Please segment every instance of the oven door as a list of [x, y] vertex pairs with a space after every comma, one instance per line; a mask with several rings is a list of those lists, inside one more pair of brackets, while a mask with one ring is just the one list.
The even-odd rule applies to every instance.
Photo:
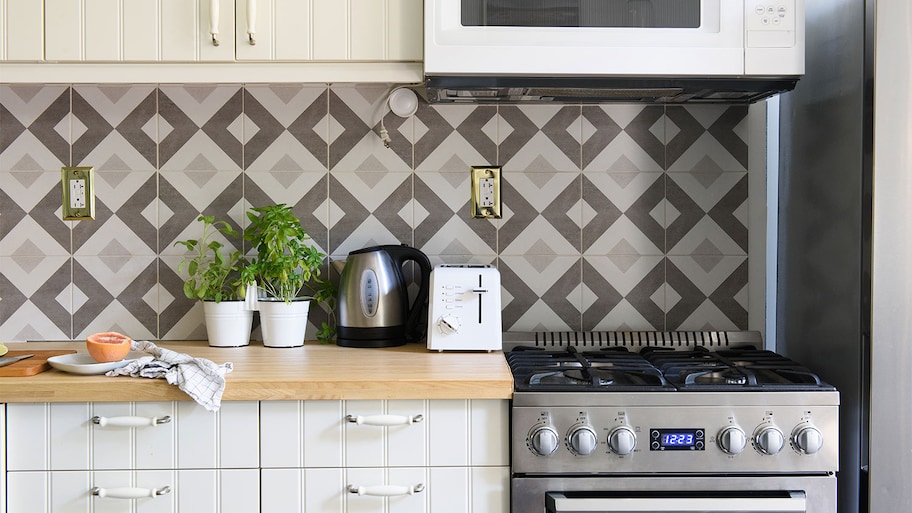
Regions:
[[[474, 74], [545, 76], [602, 74], [623, 76], [668, 75], [708, 75], [737, 76], [745, 74], [745, 2], [740, 0], [546, 0], [531, 2], [524, 0], [425, 0], [425, 46], [424, 65], [426, 75], [451, 75]], [[782, 0], [790, 4], [796, 0]]]
[[610, 513], [657, 513], [680, 512], [723, 513], [807, 513], [807, 499], [804, 492], [759, 492], [728, 494], [678, 494], [638, 496], [627, 494], [603, 494], [583, 492], [555, 492], [546, 494], [546, 509], [548, 513], [574, 513], [587, 512]]
[[558, 477], [520, 476], [511, 479], [512, 496], [511, 513], [669, 513], [696, 512], [719, 513], [727, 512], [748, 513], [836, 513], [836, 479], [834, 475], [807, 476], [758, 475], [744, 476], [710, 475], [696, 476], [672, 476], [668, 475], [600, 477], [578, 475]]

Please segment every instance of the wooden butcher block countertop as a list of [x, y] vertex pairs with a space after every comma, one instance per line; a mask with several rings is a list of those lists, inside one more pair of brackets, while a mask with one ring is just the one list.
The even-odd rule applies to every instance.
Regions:
[[[309, 342], [299, 348], [266, 348], [259, 342], [240, 348], [213, 348], [202, 342], [155, 342], [160, 347], [211, 360], [218, 364], [233, 362], [233, 372], [228, 374], [223, 400], [230, 401], [274, 400], [369, 399], [510, 399], [514, 382], [502, 352], [429, 352], [425, 345], [413, 344], [398, 347], [373, 349], [346, 348]], [[21, 377], [0, 377], [0, 403], [19, 402], [153, 401], [190, 400], [189, 396], [163, 379], [80, 375], [51, 369], [33, 376]], [[85, 344], [80, 342], [6, 343], [10, 350], [67, 349], [85, 352]]]

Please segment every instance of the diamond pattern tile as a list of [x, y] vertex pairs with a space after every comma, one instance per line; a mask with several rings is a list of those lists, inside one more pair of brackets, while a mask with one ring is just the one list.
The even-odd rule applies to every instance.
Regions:
[[[183, 253], [173, 242], [197, 235], [199, 214], [212, 214], [242, 229], [248, 207], [276, 203], [290, 204], [322, 251], [337, 259], [368, 244], [407, 243], [422, 248], [434, 263], [493, 263], [501, 270], [504, 329], [562, 330], [747, 329], [748, 312], [763, 305], [749, 305], [747, 261], [762, 248], [748, 247], [748, 227], [754, 214], [748, 182], [750, 143], [763, 137], [748, 131], [746, 106], [546, 105], [419, 105], [417, 115], [404, 119], [388, 112], [384, 104], [391, 86], [382, 84], [40, 85], [0, 85], [0, 337], [7, 340], [74, 338], [91, 331], [118, 329], [140, 338], [205, 339], [201, 307], [182, 295], [182, 279], [176, 272]], [[72, 163], [96, 167], [96, 220], [79, 222], [61, 221], [59, 167]], [[469, 167], [486, 164], [503, 166], [503, 219], [472, 219], [469, 214]], [[327, 312], [317, 308], [309, 321], [310, 337]], [[387, 149], [380, 138], [381, 119], [391, 139]]]

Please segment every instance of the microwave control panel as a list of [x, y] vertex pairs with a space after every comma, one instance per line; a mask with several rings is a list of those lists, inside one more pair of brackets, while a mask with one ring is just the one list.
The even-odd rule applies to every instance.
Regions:
[[796, 0], [748, 0], [745, 7], [746, 43], [748, 47], [759, 48], [787, 48], [795, 45], [796, 10]]

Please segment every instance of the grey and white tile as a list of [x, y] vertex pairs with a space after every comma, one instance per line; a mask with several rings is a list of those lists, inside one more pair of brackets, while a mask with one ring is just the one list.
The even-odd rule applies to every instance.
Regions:
[[[333, 85], [329, 92], [329, 169], [333, 172], [404, 172], [413, 170], [413, 120], [401, 118], [389, 112], [384, 105], [391, 88], [380, 85]], [[381, 116], [391, 139], [389, 148], [385, 147], [380, 136], [380, 124]]]
[[[197, 219], [200, 215], [212, 215], [217, 219], [239, 224], [244, 217], [245, 204], [243, 198], [243, 174], [239, 171], [171, 171], [159, 173], [159, 200], [158, 205], [159, 227], [158, 233], [159, 247], [159, 254], [170, 255], [182, 253], [182, 249], [172, 247], [176, 241], [195, 238], [198, 232]], [[244, 225], [236, 224], [235, 230]]]
[[498, 107], [498, 158], [505, 171], [539, 172], [572, 171], [580, 171], [581, 140], [582, 135], [580, 106], [567, 105], [525, 105], [521, 106], [506, 105]]
[[666, 130], [668, 139], [666, 169], [670, 172], [693, 170], [700, 162], [710, 159], [725, 171], [748, 171], [748, 154], [746, 120], [748, 110], [747, 106], [697, 105], [695, 106], [673, 106], [666, 109]]
[[80, 85], [73, 88], [72, 99], [73, 140], [72, 149], [72, 160], [75, 165], [95, 167], [96, 171], [151, 171], [157, 168], [157, 142], [158, 136], [156, 115], [157, 107], [157, 92], [154, 86], [108, 85]]
[[467, 172], [472, 166], [497, 165], [498, 161], [497, 149], [497, 108], [493, 106], [447, 105], [437, 105], [431, 106], [421, 105], [416, 115], [416, 139], [414, 147], [415, 168], [416, 172]]
[[587, 171], [607, 171], [628, 173], [664, 171], [665, 162], [665, 125], [664, 108], [656, 106], [620, 105], [582, 106], [582, 170]]
[[498, 268], [501, 275], [503, 327], [505, 331], [560, 331], [581, 329], [582, 288], [581, 283], [581, 261], [580, 257], [545, 255], [526, 255], [524, 256], [500, 256]]
[[0, 196], [3, 200], [0, 216], [0, 256], [32, 256], [71, 255], [71, 222], [63, 221], [61, 215], [61, 174], [59, 170], [43, 172], [29, 171], [13, 171], [1, 170], [0, 175]]
[[328, 89], [324, 86], [286, 85], [253, 85], [245, 87], [244, 114], [244, 166], [247, 171], [305, 171], [326, 170], [328, 166]]
[[244, 121], [242, 116], [243, 98], [240, 86], [232, 85], [161, 86], [158, 96], [159, 105], [158, 118], [160, 171], [240, 171], [242, 166]]
[[329, 215], [329, 254], [336, 256], [346, 255], [350, 251], [378, 244], [413, 244], [412, 233], [414, 218], [414, 208], [412, 174], [399, 172], [378, 173], [374, 172], [343, 172], [330, 174], [329, 192], [331, 200]]
[[70, 164], [70, 125], [70, 88], [66, 86], [30, 84], [21, 85], [0, 85], [0, 117], [3, 121], [0, 125], [0, 170], [34, 171], [51, 169]]
[[72, 331], [71, 319], [72, 307], [72, 265], [70, 256], [26, 256], [0, 257], [0, 299], [0, 315], [4, 319], [2, 326], [4, 333], [3, 339], [21, 341], [32, 339], [47, 340], [69, 339]]
[[429, 255], [496, 255], [497, 247], [497, 227], [500, 221], [489, 219], [476, 219], [470, 217], [470, 173], [464, 171], [456, 173], [444, 172], [440, 173], [428, 172], [415, 175], [414, 184], [415, 212], [414, 245]]
[[604, 254], [615, 252], [621, 247], [625, 253], [631, 251], [643, 255], [658, 255], [663, 253], [665, 248], [665, 202], [664, 177], [663, 173], [645, 172], [636, 173], [624, 172], [584, 172], [582, 178], [583, 218], [582, 249], [585, 254]]
[[73, 330], [75, 339], [83, 339], [91, 333], [110, 330], [127, 333], [136, 340], [157, 338], [158, 332], [158, 284], [157, 259], [154, 255], [144, 256], [121, 254], [111, 250], [99, 255], [74, 257], [73, 272]]
[[584, 256], [583, 261], [582, 278], [583, 301], [582, 322], [584, 330], [626, 331], [631, 330], [665, 330], [665, 299], [662, 293], [664, 284], [664, 265], [662, 255], [641, 255], [634, 253], [619, 253], [602, 256]]
[[581, 179], [579, 173], [544, 172], [530, 173], [506, 172], [502, 175], [503, 218], [498, 234], [498, 250], [504, 255], [541, 254], [568, 255], [579, 255], [581, 250], [581, 231], [583, 211], [581, 199]]

